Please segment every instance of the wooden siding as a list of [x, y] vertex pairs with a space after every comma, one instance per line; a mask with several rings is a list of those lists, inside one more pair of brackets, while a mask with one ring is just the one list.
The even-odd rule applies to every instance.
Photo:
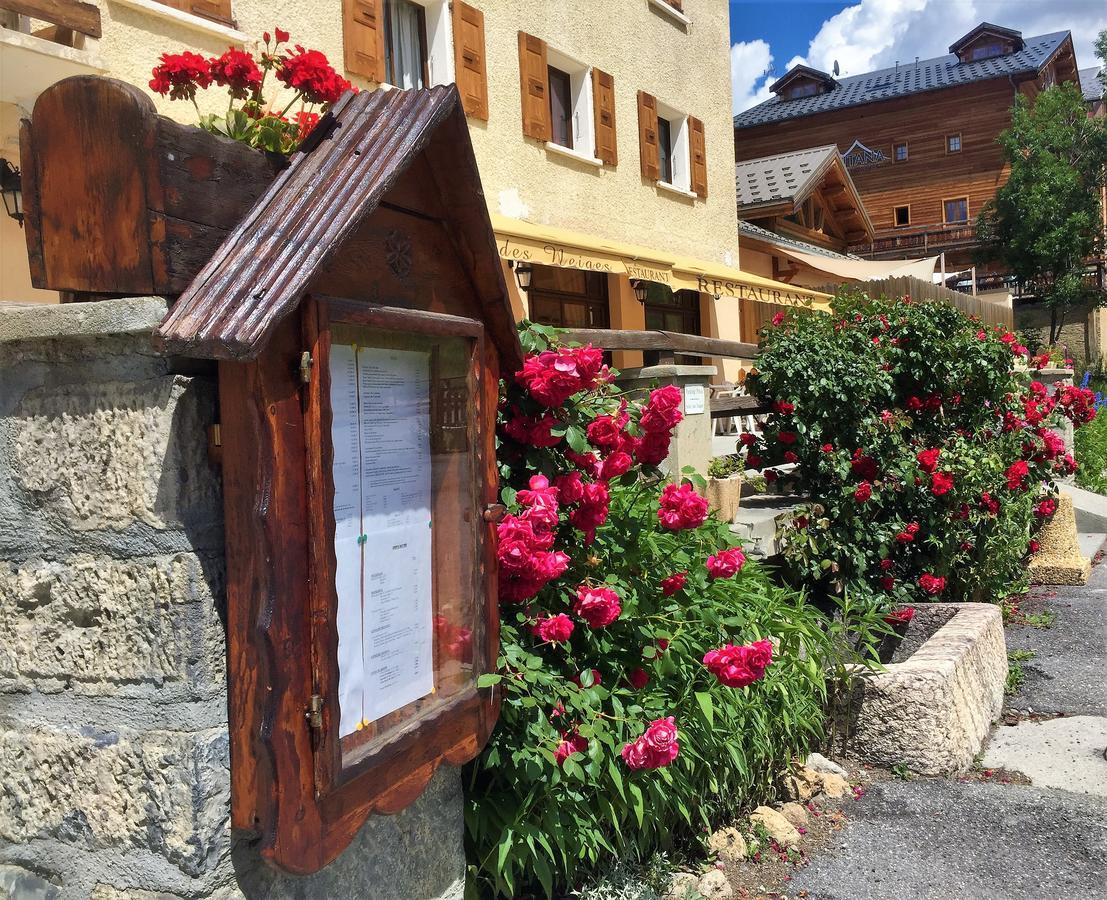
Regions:
[[[903, 162], [890, 162], [868, 169], [855, 169], [850, 172], [872, 220], [877, 239], [943, 228], [943, 200], [967, 196], [970, 223], [1008, 175], [995, 137], [1009, 125], [1013, 88], [1005, 78], [840, 110], [735, 131], [736, 159], [742, 160], [832, 143], [845, 152], [855, 140], [892, 158], [894, 143], [908, 142], [909, 158]], [[899, 228], [894, 226], [894, 206], [911, 206], [911, 225]], [[946, 135], [957, 133], [962, 135], [962, 151], [951, 154], [946, 152]]]

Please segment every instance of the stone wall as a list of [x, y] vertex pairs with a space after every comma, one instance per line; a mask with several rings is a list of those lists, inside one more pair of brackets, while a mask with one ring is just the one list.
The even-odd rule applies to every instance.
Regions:
[[233, 838], [229, 828], [229, 778], [224, 621], [222, 505], [218, 472], [207, 462], [207, 428], [217, 414], [215, 369], [205, 364], [156, 355], [148, 331], [166, 311], [161, 298], [134, 298], [93, 304], [0, 308], [0, 897], [129, 900], [214, 897], [367, 897], [402, 900], [461, 896], [464, 870], [460, 781], [456, 770], [441, 771], [421, 799], [399, 816], [372, 818], [341, 857], [315, 876], [295, 879], [263, 866], [248, 842]]

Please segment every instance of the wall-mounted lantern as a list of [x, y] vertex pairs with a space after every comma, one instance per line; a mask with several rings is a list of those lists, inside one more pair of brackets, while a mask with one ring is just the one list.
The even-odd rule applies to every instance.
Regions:
[[533, 268], [530, 263], [522, 262], [516, 262], [513, 266], [516, 279], [519, 288], [524, 292], [529, 292], [533, 276]]
[[635, 296], [638, 302], [644, 305], [648, 296], [648, 282], [643, 279], [631, 279], [631, 285]]
[[0, 158], [0, 188], [6, 213], [11, 218], [15, 219], [22, 229], [24, 217], [21, 207], [22, 195], [22, 182], [20, 170], [5, 158]]

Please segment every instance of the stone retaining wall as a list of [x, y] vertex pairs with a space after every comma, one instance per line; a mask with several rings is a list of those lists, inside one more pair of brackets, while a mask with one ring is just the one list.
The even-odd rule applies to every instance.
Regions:
[[0, 897], [130, 900], [213, 897], [366, 897], [411, 900], [461, 896], [464, 867], [460, 781], [456, 770], [441, 771], [421, 799], [399, 816], [372, 818], [342, 857], [314, 877], [292, 878], [265, 868], [249, 844], [230, 835], [223, 573], [222, 505], [218, 472], [207, 462], [207, 427], [216, 417], [216, 382], [212, 366], [157, 355], [148, 334], [166, 310], [161, 298], [132, 298], [91, 304], [21, 307], [0, 304]]

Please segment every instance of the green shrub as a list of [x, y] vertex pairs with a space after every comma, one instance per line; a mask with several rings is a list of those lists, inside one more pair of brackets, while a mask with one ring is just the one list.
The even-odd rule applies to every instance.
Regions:
[[947, 305], [841, 295], [831, 316], [800, 312], [778, 316], [766, 331], [753, 389], [776, 402], [762, 437], [748, 451], [747, 466], [754, 467], [790, 462], [798, 464], [791, 476], [814, 504], [796, 515], [787, 535], [786, 555], [792, 577], [822, 596], [850, 592], [857, 597], [900, 601], [1000, 599], [1023, 585], [1032, 522], [1049, 513], [1051, 500], [1037, 506], [1057, 473], [1071, 471], [1072, 461], [1050, 427], [1062, 411], [1078, 420], [1088, 414], [1089, 393], [1075, 387], [1048, 397], [1043, 386], [1011, 371], [1026, 351], [1005, 328], [987, 328]]
[[[1075, 454], [1078, 465], [1075, 477], [1077, 485], [1084, 489], [1107, 495], [1107, 416], [1098, 416], [1084, 427], [1077, 430], [1075, 434]], [[1083, 385], [1096, 392], [1097, 408], [1104, 403], [1102, 392], [1107, 385], [1107, 379], [1101, 374], [1096, 376], [1085, 375]]]
[[709, 464], [707, 473], [709, 477], [717, 479], [724, 479], [744, 471], [744, 464], [741, 456], [736, 453], [712, 458]]
[[[553, 331], [535, 325], [523, 335], [531, 356], [521, 385], [512, 382], [505, 397], [499, 458], [509, 514], [500, 525], [502, 623], [499, 673], [483, 679], [502, 688], [500, 720], [483, 754], [466, 769], [466, 820], [470, 897], [564, 893], [615, 862], [644, 863], [660, 849], [688, 847], [754, 800], [769, 797], [772, 782], [794, 755], [805, 752], [822, 734], [827, 666], [854, 660], [839, 626], [828, 622], [796, 593], [773, 585], [759, 566], [731, 553], [732, 570], [706, 568], [709, 558], [729, 551], [733, 537], [689, 487], [667, 486], [650, 461], [663, 459], [672, 425], [680, 418], [671, 388], [653, 392], [645, 403], [619, 393], [581, 352], [546, 350]], [[771, 664], [750, 656], [729, 688], [705, 666], [704, 654], [727, 644], [750, 645], [771, 638]], [[678, 731], [678, 748], [644, 768], [629, 749], [650, 727], [671, 718]], [[579, 593], [617, 597], [619, 609], [584, 609]], [[629, 469], [604, 481], [605, 467], [622, 452], [635, 460]], [[561, 396], [575, 384], [555, 373], [584, 373], [571, 400]], [[581, 498], [581, 482], [605, 497]], [[865, 621], [854, 638], [865, 642], [870, 624]], [[659, 512], [663, 496], [669, 518], [663, 526]]]

